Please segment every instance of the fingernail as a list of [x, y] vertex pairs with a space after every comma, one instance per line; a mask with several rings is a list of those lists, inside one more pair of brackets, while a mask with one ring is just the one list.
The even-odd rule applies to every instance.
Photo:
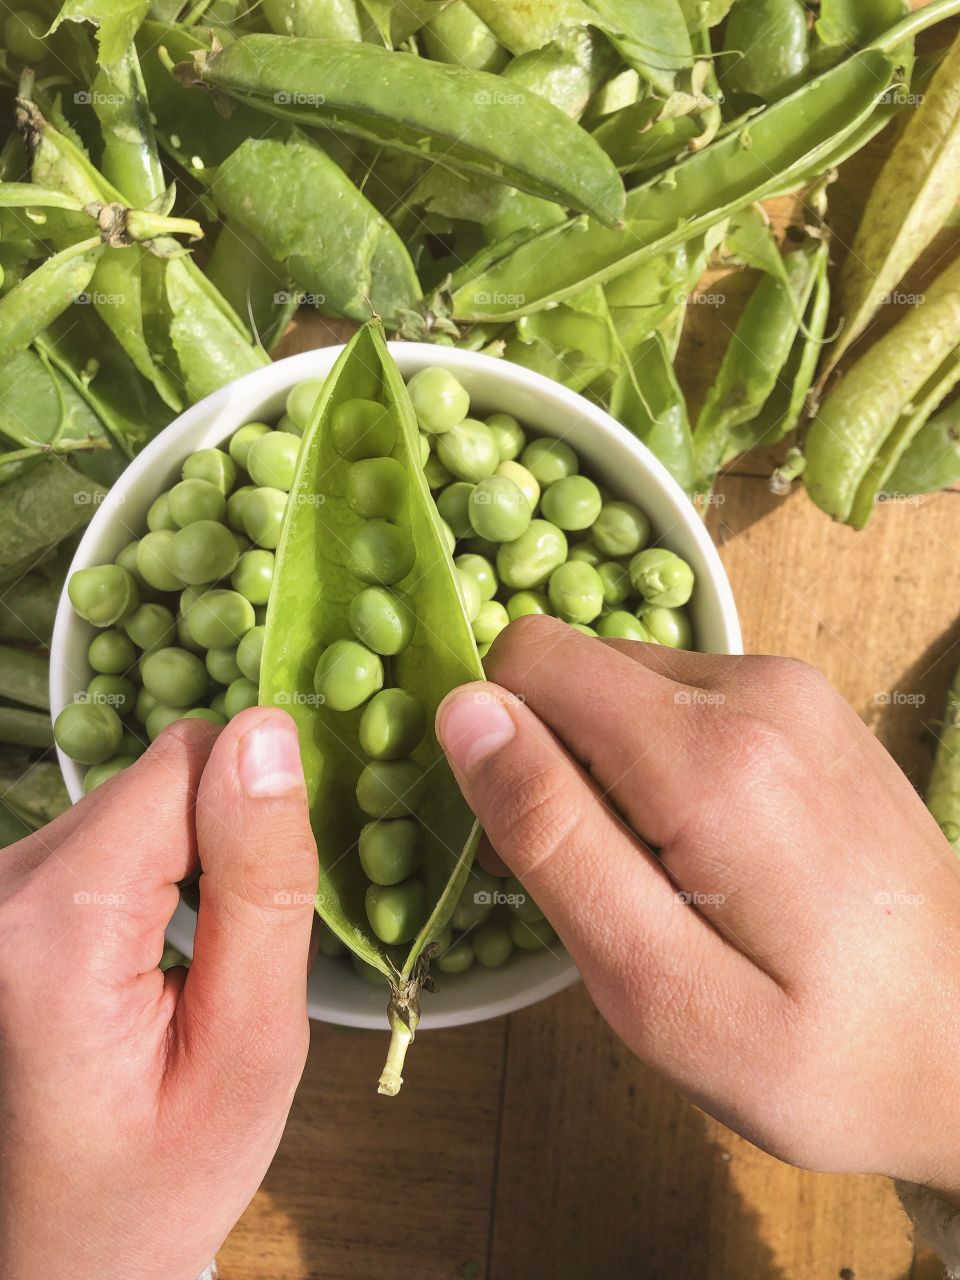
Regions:
[[239, 747], [239, 774], [242, 787], [248, 796], [255, 798], [278, 797], [302, 788], [304, 783], [297, 730], [292, 720], [284, 714], [266, 718], [241, 736]]
[[456, 768], [466, 776], [482, 762], [512, 740], [516, 732], [516, 725], [504, 702], [504, 698], [483, 690], [455, 691], [442, 705], [438, 714], [438, 736], [442, 746]]

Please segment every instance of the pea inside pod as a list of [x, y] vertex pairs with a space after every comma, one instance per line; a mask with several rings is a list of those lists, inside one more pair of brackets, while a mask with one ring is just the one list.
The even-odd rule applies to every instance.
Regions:
[[[470, 866], [479, 833], [433, 734], [424, 732], [450, 688], [484, 676], [440, 520], [421, 466], [418, 420], [405, 385], [387, 350], [380, 324], [372, 321], [354, 337], [330, 375], [312, 425], [305, 434], [276, 561], [263, 650], [260, 702], [285, 707], [297, 720], [320, 863], [316, 908], [333, 934], [390, 982], [391, 1050], [379, 1088], [390, 1095], [400, 1090], [403, 1055], [416, 1029], [430, 943], [449, 922]], [[369, 893], [370, 831], [410, 830], [410, 822], [418, 823], [417, 858], [403, 860], [416, 871], [387, 892]], [[370, 495], [378, 470], [384, 473], [390, 500], [378, 504]], [[379, 464], [358, 486], [356, 466], [375, 458]], [[404, 942], [405, 960], [397, 962], [394, 943]], [[370, 819], [403, 827], [370, 827]]]

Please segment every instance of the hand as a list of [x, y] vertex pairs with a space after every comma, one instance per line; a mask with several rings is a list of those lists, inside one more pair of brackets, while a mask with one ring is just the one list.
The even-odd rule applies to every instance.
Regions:
[[[317, 872], [295, 727], [285, 713], [253, 708], [219, 733], [202, 721], [182, 721], [166, 731], [140, 760], [43, 830], [4, 850], [0, 860], [0, 1070], [4, 1139], [0, 1152], [0, 1183], [4, 1187], [0, 1247], [8, 1274], [22, 1280], [68, 1275], [74, 1280], [115, 1280], [133, 1273], [145, 1280], [196, 1280], [251, 1199], [276, 1149], [308, 1049], [305, 983]], [[203, 869], [195, 958], [191, 968], [159, 972], [165, 928], [178, 901], [177, 883], [197, 869], [198, 849]]]
[[599, 1010], [629, 1047], [711, 1113], [780, 1159], [822, 1171], [880, 1172], [927, 1185], [960, 1204], [960, 1096], [955, 1084], [960, 1041], [960, 871], [951, 849], [904, 776], [847, 704], [811, 668], [789, 660], [698, 655], [628, 642], [597, 642], [554, 620], [535, 617], [508, 627], [486, 661], [492, 684], [459, 689], [441, 706], [437, 729], [462, 786], [495, 849], [541, 906], [568, 947]]

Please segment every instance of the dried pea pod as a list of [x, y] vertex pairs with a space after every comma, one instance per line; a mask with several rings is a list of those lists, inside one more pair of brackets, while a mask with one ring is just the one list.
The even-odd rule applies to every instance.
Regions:
[[624, 187], [609, 158], [587, 133], [541, 97], [530, 94], [519, 113], [500, 78], [366, 45], [250, 34], [211, 54], [201, 53], [183, 74], [282, 120], [323, 126], [416, 155], [421, 159], [442, 158], [446, 163], [594, 215], [603, 224], [619, 226], [625, 201]]
[[921, 495], [960, 485], [960, 400], [953, 403], [926, 422], [907, 449], [884, 486], [885, 493], [902, 496]]
[[[297, 720], [320, 866], [316, 908], [327, 925], [358, 957], [388, 978], [392, 992], [389, 1013], [393, 1039], [380, 1091], [398, 1091], [403, 1054], [416, 1029], [431, 941], [449, 921], [468, 872], [477, 839], [476, 827], [430, 727], [409, 753], [403, 767], [429, 781], [415, 805], [422, 847], [426, 911], [415, 937], [399, 954], [375, 935], [364, 904], [368, 885], [355, 848], [365, 816], [397, 816], [392, 804], [386, 814], [373, 814], [367, 801], [357, 799], [361, 776], [368, 776], [359, 737], [362, 706], [336, 711], [323, 664], [337, 661], [338, 644], [370, 635], [357, 621], [357, 611], [385, 601], [409, 620], [400, 641], [379, 647], [394, 655], [383, 658], [379, 682], [405, 691], [419, 702], [429, 726], [443, 697], [460, 683], [482, 678], [482, 669], [438, 516], [420, 464], [418, 425], [406, 388], [388, 352], [380, 324], [371, 322], [356, 335], [332, 371], [304, 440], [280, 548], [267, 620], [260, 695], [262, 705], [283, 705]], [[365, 412], [363, 402], [382, 407], [368, 444], [355, 449], [346, 436]], [[361, 491], [372, 462], [385, 487]], [[370, 548], [382, 539], [389, 553], [380, 558]], [[359, 511], [380, 513], [369, 520]]]
[[960, 672], [959, 670], [950, 689], [932, 775], [926, 794], [927, 806], [956, 853], [960, 854]]
[[869, 518], [877, 494], [912, 439], [955, 380], [953, 375], [960, 343], [960, 257], [944, 271], [927, 291], [924, 302], [910, 311], [846, 372], [842, 380], [821, 404], [807, 437], [805, 482], [812, 500], [832, 517], [862, 527]]
[[958, 37], [938, 69], [920, 104], [914, 109], [874, 185], [841, 276], [839, 291], [844, 327], [831, 355], [828, 373], [863, 332], [883, 302], [931, 242], [960, 197], [960, 41]]

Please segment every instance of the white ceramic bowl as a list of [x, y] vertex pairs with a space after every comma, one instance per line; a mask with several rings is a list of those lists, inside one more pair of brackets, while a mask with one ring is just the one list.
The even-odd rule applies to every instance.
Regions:
[[[504, 361], [474, 353], [425, 344], [393, 343], [390, 349], [406, 379], [426, 366], [442, 365], [456, 374], [470, 393], [474, 410], [482, 415], [498, 411], [510, 413], [536, 432], [565, 438], [585, 462], [590, 473], [613, 492], [647, 511], [658, 539], [693, 565], [698, 583], [691, 607], [697, 647], [708, 652], [742, 653], [739, 623], [731, 590], [720, 560], [701, 520], [676, 483], [651, 452], [605, 412], [551, 380]], [[72, 564], [71, 571], [112, 561], [123, 546], [143, 533], [147, 509], [155, 497], [178, 478], [184, 458], [195, 449], [218, 445], [246, 421], [275, 419], [282, 413], [286, 395], [297, 383], [328, 374], [343, 347], [332, 347], [291, 356], [237, 380], [182, 414], [133, 461], [107, 495], [86, 531]], [[425, 998], [424, 1028], [458, 1025], [504, 1014], [539, 1001], [574, 983], [578, 975], [567, 953], [559, 949], [518, 956], [500, 971], [476, 969], [443, 982], [440, 992]], [[311, 1017], [348, 1026], [383, 1029], [385, 994], [360, 982], [347, 966], [320, 958], [309, 983], [308, 1002]], [[94, 630], [74, 614], [64, 594], [58, 613], [52, 643], [51, 703], [54, 716], [86, 686], [90, 676], [85, 654]], [[181, 904], [167, 932], [172, 944], [190, 955], [196, 916]], [[83, 796], [82, 770], [60, 752], [60, 763], [72, 801]]]

